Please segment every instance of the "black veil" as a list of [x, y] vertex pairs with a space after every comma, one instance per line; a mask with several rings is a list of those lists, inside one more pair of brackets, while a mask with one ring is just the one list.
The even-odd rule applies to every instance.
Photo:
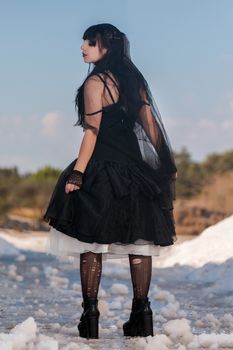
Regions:
[[148, 166], [154, 170], [154, 174], [160, 182], [159, 185], [163, 187], [164, 197], [162, 200], [164, 208], [173, 209], [172, 201], [176, 199], [175, 186], [177, 171], [172, 147], [170, 141], [163, 124], [161, 115], [150, 88], [146, 80], [139, 71], [132, 61], [130, 54], [130, 44], [127, 37], [123, 32], [124, 48], [124, 58], [129, 70], [141, 75], [144, 83], [142, 95], [143, 97], [142, 106], [137, 116], [136, 122], [134, 127], [134, 131], [137, 137], [143, 160]]

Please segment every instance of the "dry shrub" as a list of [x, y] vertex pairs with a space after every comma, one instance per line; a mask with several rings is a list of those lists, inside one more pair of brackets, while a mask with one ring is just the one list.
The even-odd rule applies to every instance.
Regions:
[[229, 215], [233, 214], [233, 170], [225, 173], [220, 174], [212, 175], [209, 183], [205, 186], [200, 194], [192, 199], [191, 202], [196, 206], [207, 208], [213, 210], [221, 211]]

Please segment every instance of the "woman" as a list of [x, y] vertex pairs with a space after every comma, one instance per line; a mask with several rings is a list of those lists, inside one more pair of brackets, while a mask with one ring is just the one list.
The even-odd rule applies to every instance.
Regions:
[[[87, 338], [98, 338], [98, 326], [99, 314], [97, 298], [102, 268], [102, 258], [129, 256], [133, 293], [132, 308], [129, 320], [123, 324], [124, 336], [144, 336], [153, 335], [153, 315], [148, 297], [152, 267], [152, 255], [159, 255], [160, 247], [172, 245], [176, 239], [172, 202], [176, 198], [174, 189], [176, 169], [172, 151], [157, 108], [147, 83], [143, 76], [131, 61], [129, 50], [129, 42], [125, 34], [112, 25], [106, 23], [90, 26], [84, 33], [81, 48], [84, 60], [89, 66], [89, 74], [78, 90], [75, 101], [78, 112], [78, 120], [76, 124], [83, 128], [84, 134], [78, 157], [70, 163], [60, 175], [43, 219], [52, 227], [50, 231], [50, 253], [72, 257], [80, 256], [80, 271], [84, 309], [78, 327], [80, 336]], [[90, 73], [90, 63], [94, 66]]]

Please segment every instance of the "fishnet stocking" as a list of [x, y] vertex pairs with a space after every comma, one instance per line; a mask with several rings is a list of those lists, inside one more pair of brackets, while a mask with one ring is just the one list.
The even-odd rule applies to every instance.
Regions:
[[149, 290], [151, 278], [152, 268], [152, 260], [151, 256], [147, 256], [139, 255], [129, 254], [129, 259], [131, 275], [132, 284], [133, 286], [134, 298], [142, 298], [147, 297]]
[[81, 253], [80, 256], [80, 273], [83, 299], [90, 298], [97, 298], [99, 286], [102, 270], [102, 253], [94, 253], [90, 251], [89, 252]]

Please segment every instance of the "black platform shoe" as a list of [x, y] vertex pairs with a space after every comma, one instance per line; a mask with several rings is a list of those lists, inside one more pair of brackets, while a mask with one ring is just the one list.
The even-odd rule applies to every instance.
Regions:
[[146, 297], [141, 299], [133, 298], [132, 303], [132, 309], [129, 320], [123, 324], [124, 337], [125, 336], [129, 336], [133, 337], [140, 336], [145, 337], [150, 335], [153, 336], [153, 313], [150, 307], [150, 302], [148, 298], [149, 297]]
[[98, 299], [92, 298], [86, 298], [88, 299], [84, 299], [82, 303], [82, 308], [83, 306], [84, 310], [81, 316], [79, 324], [78, 323], [79, 336], [85, 338], [89, 339], [90, 338], [98, 339], [99, 338], [98, 329], [98, 322], [100, 313], [98, 309]]

